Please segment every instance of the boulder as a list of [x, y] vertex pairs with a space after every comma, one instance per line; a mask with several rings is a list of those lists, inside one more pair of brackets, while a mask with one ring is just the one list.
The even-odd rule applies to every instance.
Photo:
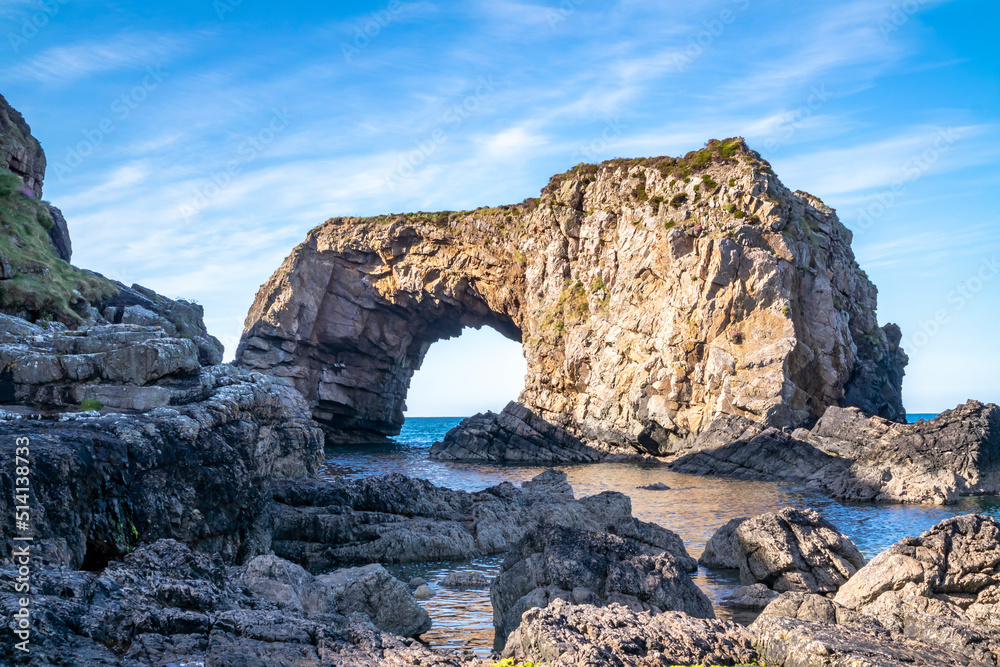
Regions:
[[735, 551], [740, 571], [741, 582], [745, 585], [761, 583], [778, 592], [797, 591], [820, 593], [833, 593], [866, 563], [854, 543], [813, 510], [800, 510], [785, 508], [776, 513], [759, 515], [742, 523], [736, 530]]
[[906, 538], [880, 554], [858, 572], [839, 590], [835, 599], [841, 605], [879, 619], [888, 629], [909, 634], [913, 630], [907, 625], [909, 614], [925, 614], [977, 624], [1000, 630], [1000, 524], [991, 517], [979, 515], [963, 515], [946, 519], [918, 537]]
[[651, 613], [635, 611], [627, 606], [613, 603], [603, 607], [588, 605], [574, 605], [557, 598], [545, 608], [532, 608], [526, 612], [520, 624], [511, 634], [502, 655], [517, 662], [530, 661], [550, 667], [602, 667], [606, 665], [641, 667], [652, 665], [737, 665], [753, 663], [761, 658], [752, 644], [752, 635], [743, 627], [730, 622], [692, 617], [680, 612]]
[[393, 474], [350, 481], [284, 480], [275, 485], [271, 512], [274, 524], [272, 548], [277, 555], [297, 563], [314, 572], [361, 563], [385, 562], [424, 562], [459, 560], [506, 552], [532, 530], [545, 523], [591, 531], [610, 532], [674, 554], [683, 568], [694, 572], [698, 565], [687, 553], [680, 538], [669, 530], [632, 518], [630, 498], [614, 491], [576, 500], [563, 472], [547, 471], [519, 488], [507, 482], [476, 493], [440, 488], [426, 481]]
[[780, 596], [762, 583], [747, 586], [736, 587], [730, 594], [719, 601], [720, 606], [737, 609], [756, 610], [762, 610]]
[[534, 607], [544, 607], [557, 599], [600, 606], [616, 602], [638, 611], [681, 611], [699, 618], [715, 618], [710, 601], [693, 583], [676, 557], [667, 552], [633, 540], [609, 534], [546, 525], [531, 533], [510, 551], [490, 589], [496, 633], [495, 646], [502, 647], [507, 635], [519, 625], [524, 612]]
[[748, 519], [744, 518], [736, 518], [729, 521], [715, 532], [705, 545], [702, 555], [698, 558], [698, 562], [702, 567], [717, 569], [739, 569], [739, 563], [735, 551], [736, 530]]
[[392, 634], [409, 637], [417, 637], [431, 628], [431, 620], [424, 608], [417, 603], [407, 586], [393, 577], [380, 565], [374, 564], [356, 568], [342, 569], [316, 578], [317, 583], [329, 588], [340, 613], [347, 614], [359, 612], [367, 615], [379, 629]]

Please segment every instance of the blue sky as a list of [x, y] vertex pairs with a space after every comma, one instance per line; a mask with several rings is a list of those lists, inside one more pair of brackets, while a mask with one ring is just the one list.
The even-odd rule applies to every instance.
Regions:
[[[994, 33], [1000, 14], [996, 2], [915, 0], [812, 3], [736, 0], [679, 3], [593, 0], [422, 2], [264, 2], [260, 0], [174, 0], [169, 3], [81, 0], [6, 0], [0, 7], [0, 90], [28, 119], [50, 158], [45, 196], [63, 209], [71, 225], [75, 264], [205, 304], [209, 328], [233, 351], [255, 291], [307, 231], [331, 216], [464, 208], [522, 201], [575, 163], [624, 156], [677, 155], [702, 146], [707, 139], [740, 135], [770, 160], [787, 187], [809, 191], [836, 208], [854, 233], [857, 259], [880, 289], [879, 321], [900, 323], [911, 358], [903, 393], [910, 412], [939, 412], [971, 397], [1000, 403], [1000, 206], [1000, 47]], [[524, 366], [518, 345], [484, 330], [434, 345], [410, 392], [410, 415], [460, 415], [501, 407], [520, 390]]]

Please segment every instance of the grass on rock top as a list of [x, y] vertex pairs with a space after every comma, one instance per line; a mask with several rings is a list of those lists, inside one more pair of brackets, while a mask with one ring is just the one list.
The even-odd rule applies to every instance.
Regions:
[[114, 285], [102, 277], [75, 268], [59, 257], [48, 232], [54, 224], [48, 205], [26, 193], [20, 177], [6, 169], [0, 167], [0, 255], [6, 258], [16, 275], [11, 279], [0, 281], [0, 309], [7, 311], [23, 310], [40, 319], [56, 319], [72, 325], [82, 318], [71, 308], [72, 303], [82, 298], [88, 301], [95, 301], [116, 291]]

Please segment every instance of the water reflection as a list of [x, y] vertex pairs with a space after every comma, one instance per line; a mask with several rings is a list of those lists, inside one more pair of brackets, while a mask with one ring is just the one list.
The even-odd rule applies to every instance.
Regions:
[[[678, 532], [691, 555], [698, 557], [714, 531], [730, 519], [773, 511], [786, 505], [814, 508], [854, 541], [868, 559], [906, 536], [917, 535], [949, 516], [976, 512], [1000, 517], [1000, 497], [965, 498], [954, 506], [898, 506], [840, 502], [801, 487], [771, 482], [756, 482], [676, 474], [659, 465], [607, 464], [556, 466], [566, 472], [578, 498], [608, 490], [619, 491], [631, 497], [634, 516]], [[427, 456], [428, 447], [461, 420], [457, 419], [410, 419], [396, 443], [378, 448], [342, 448], [330, 451], [322, 474], [329, 479], [350, 479], [393, 472], [426, 479], [448, 488], [475, 491], [506, 481], [518, 484], [544, 471], [546, 466], [489, 465], [431, 461]], [[492, 643], [492, 612], [487, 591], [449, 591], [435, 583], [451, 570], [477, 569], [491, 578], [498, 572], [502, 558], [490, 558], [462, 563], [409, 565], [392, 569], [393, 574], [406, 581], [416, 575], [426, 578], [437, 595], [424, 603], [434, 622], [434, 628], [423, 638], [436, 647], [470, 650], [486, 656]], [[694, 580], [714, 602], [740, 584], [735, 573], [701, 571]], [[716, 607], [717, 615], [744, 623], [753, 618], [747, 614], [733, 616], [731, 611]], [[655, 491], [637, 488], [660, 482], [665, 483], [671, 490]]]

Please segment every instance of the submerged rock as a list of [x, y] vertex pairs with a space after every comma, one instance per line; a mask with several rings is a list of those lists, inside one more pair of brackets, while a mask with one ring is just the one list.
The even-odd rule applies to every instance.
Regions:
[[761, 657], [751, 643], [752, 635], [747, 629], [729, 622], [692, 617], [682, 612], [668, 612], [657, 614], [636, 611], [626, 606], [613, 603], [603, 607], [588, 605], [573, 605], [557, 598], [548, 607], [530, 609], [510, 636], [502, 655], [517, 661], [531, 661], [551, 667], [602, 667], [609, 664], [626, 667], [646, 667], [652, 665], [730, 665], [749, 664]]
[[483, 573], [472, 571], [455, 571], [449, 573], [440, 581], [440, 585], [445, 588], [456, 589], [474, 589], [481, 590], [489, 587], [489, 581]]
[[590, 532], [554, 526], [544, 526], [530, 534], [507, 555], [500, 572], [490, 587], [496, 633], [495, 646], [502, 647], [506, 637], [520, 624], [522, 615], [528, 609], [547, 606], [557, 599], [600, 606], [617, 602], [637, 611], [681, 611], [699, 618], [715, 618], [711, 603], [692, 581], [677, 558], [665, 551], [630, 539], [604, 533]]
[[741, 582], [745, 585], [761, 583], [778, 592], [797, 591], [816, 593], [833, 593], [861, 568], [865, 566], [865, 560], [851, 540], [813, 510], [798, 510], [789, 507], [772, 514], [764, 514], [748, 519], [737, 528], [734, 551], [740, 571]]
[[426, 562], [463, 559], [506, 552], [528, 533], [544, 523], [590, 531], [609, 532], [673, 553], [685, 569], [697, 570], [697, 563], [688, 555], [680, 538], [669, 530], [632, 518], [630, 498], [614, 491], [576, 500], [563, 472], [550, 470], [519, 488], [507, 482], [472, 494], [439, 487], [425, 481], [394, 474], [345, 482], [287, 481], [277, 484], [271, 509], [274, 528], [273, 550], [278, 555], [317, 572], [334, 567], [367, 562]]

